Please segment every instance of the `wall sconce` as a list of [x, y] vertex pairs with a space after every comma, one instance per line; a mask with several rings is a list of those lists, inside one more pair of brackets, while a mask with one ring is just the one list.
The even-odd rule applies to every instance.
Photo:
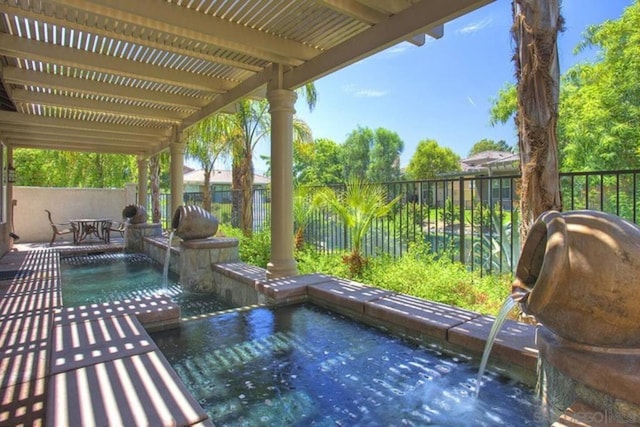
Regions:
[[15, 168], [12, 166], [14, 165], [9, 165], [7, 169], [7, 179], [8, 183], [15, 183], [15, 177], [16, 179], [15, 172]]

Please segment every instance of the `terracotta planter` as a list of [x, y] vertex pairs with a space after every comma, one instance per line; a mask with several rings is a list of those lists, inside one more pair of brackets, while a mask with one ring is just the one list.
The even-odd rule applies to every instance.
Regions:
[[123, 218], [127, 218], [130, 224], [141, 224], [147, 222], [147, 214], [146, 210], [143, 206], [139, 205], [128, 205], [123, 209], [122, 214]]
[[614, 215], [593, 211], [572, 211], [564, 213], [549, 211], [540, 216], [530, 231], [521, 253], [513, 286], [513, 297], [520, 302], [524, 312], [531, 315], [560, 337], [589, 346], [630, 348], [640, 346], [640, 305], [637, 300], [640, 290], [640, 228], [633, 224]]
[[213, 236], [217, 231], [219, 225], [217, 218], [205, 210], [197, 206], [186, 205], [177, 207], [172, 219], [172, 227], [175, 231], [175, 235], [185, 240], [204, 239]]

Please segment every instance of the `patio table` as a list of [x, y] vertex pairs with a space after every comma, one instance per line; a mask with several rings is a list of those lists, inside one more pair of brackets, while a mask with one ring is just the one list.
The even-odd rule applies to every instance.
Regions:
[[71, 219], [70, 222], [74, 227], [76, 231], [76, 237], [74, 240], [77, 245], [89, 237], [94, 236], [98, 239], [106, 243], [110, 243], [110, 229], [112, 221], [111, 219], [103, 218], [84, 218], [80, 219]]

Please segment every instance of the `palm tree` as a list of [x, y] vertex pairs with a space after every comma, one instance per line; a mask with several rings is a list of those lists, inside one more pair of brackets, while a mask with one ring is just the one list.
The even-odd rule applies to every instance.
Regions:
[[563, 26], [563, 20], [559, 8], [559, 0], [514, 0], [512, 4], [514, 21], [512, 33], [515, 40], [516, 50], [514, 57], [516, 65], [518, 108], [516, 118], [518, 130], [520, 162], [522, 177], [521, 212], [522, 223], [521, 232], [522, 242], [537, 217], [546, 210], [561, 210], [562, 206], [559, 182], [556, 127], [558, 115], [559, 83], [559, 72], [557, 42], [557, 35]]
[[186, 145], [186, 157], [190, 159], [195, 160], [199, 163], [204, 173], [204, 182], [202, 207], [209, 212], [211, 211], [211, 201], [210, 182], [211, 174], [214, 168], [216, 160], [220, 157], [226, 156], [231, 150], [232, 140], [230, 136], [233, 129], [233, 117], [227, 114], [220, 113], [205, 118], [189, 129], [185, 135]]
[[374, 220], [386, 216], [400, 199], [401, 194], [389, 202], [385, 187], [375, 184], [369, 184], [360, 178], [354, 177], [347, 181], [345, 191], [338, 191], [327, 188], [320, 192], [317, 197], [337, 215], [348, 229], [351, 242], [351, 253], [343, 258], [349, 266], [352, 275], [357, 276], [362, 273], [366, 260], [362, 252], [362, 243]]
[[270, 127], [268, 112], [268, 102], [264, 100], [258, 101], [242, 100], [236, 105], [235, 122], [236, 132], [232, 152], [232, 213], [231, 222], [234, 227], [240, 227], [245, 235], [251, 235], [253, 224], [252, 190], [254, 173], [253, 154], [256, 144], [266, 135]]
[[152, 196], [151, 201], [152, 223], [159, 223], [162, 216], [160, 206], [160, 176], [161, 163], [160, 154], [156, 154], [150, 158], [149, 165], [149, 172], [151, 187], [151, 194]]
[[[243, 100], [237, 104], [237, 109], [235, 115], [235, 123], [236, 129], [234, 133], [232, 183], [232, 226], [240, 227], [245, 235], [251, 236], [253, 227], [253, 202], [252, 191], [254, 174], [253, 153], [258, 142], [269, 134], [271, 126], [268, 110], [269, 106], [267, 100], [255, 101]], [[304, 121], [294, 117], [293, 123], [294, 141], [301, 140], [308, 141], [312, 139], [310, 129]]]
[[314, 196], [314, 190], [308, 186], [299, 186], [294, 189], [293, 202], [293, 207], [294, 227], [295, 231], [294, 236], [295, 242], [294, 246], [296, 250], [301, 250], [304, 246], [304, 235], [306, 228], [312, 220], [313, 216], [319, 207], [318, 198]]

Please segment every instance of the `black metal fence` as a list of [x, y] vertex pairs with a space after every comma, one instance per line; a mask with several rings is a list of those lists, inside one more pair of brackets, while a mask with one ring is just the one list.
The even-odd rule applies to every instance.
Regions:
[[[462, 262], [470, 269], [488, 273], [512, 272], [517, 264], [521, 245], [519, 234], [520, 219], [518, 194], [519, 176], [491, 176], [384, 183], [389, 199], [400, 196], [400, 201], [389, 216], [375, 220], [362, 245], [365, 254], [372, 256], [384, 253], [396, 257], [404, 255], [412, 242], [422, 241], [429, 243], [432, 251]], [[592, 209], [611, 213], [638, 224], [640, 204], [639, 170], [621, 171], [562, 173], [560, 179], [564, 210]], [[349, 230], [328, 208], [314, 211], [305, 231], [305, 240], [321, 252], [351, 250]], [[269, 225], [270, 197], [268, 189], [254, 189], [254, 229], [258, 230]], [[211, 211], [224, 223], [230, 223], [232, 192], [217, 192]], [[190, 204], [201, 204], [202, 193], [185, 193], [184, 202]], [[169, 195], [162, 195], [162, 206], [169, 206]], [[163, 225], [167, 224], [168, 212], [163, 212]]]
[[[258, 187], [253, 189], [253, 220], [254, 230], [260, 230], [269, 225], [270, 219], [270, 189], [262, 187]], [[216, 190], [212, 196], [211, 213], [215, 215], [222, 224], [231, 224], [233, 190], [228, 190], [224, 191]], [[173, 215], [170, 211], [171, 201], [171, 193], [161, 193], [160, 196], [161, 223], [164, 230], [169, 229], [170, 223]], [[183, 204], [202, 206], [203, 198], [203, 193], [199, 192], [185, 192], [183, 195]], [[152, 206], [150, 193], [147, 197], [147, 206]]]

